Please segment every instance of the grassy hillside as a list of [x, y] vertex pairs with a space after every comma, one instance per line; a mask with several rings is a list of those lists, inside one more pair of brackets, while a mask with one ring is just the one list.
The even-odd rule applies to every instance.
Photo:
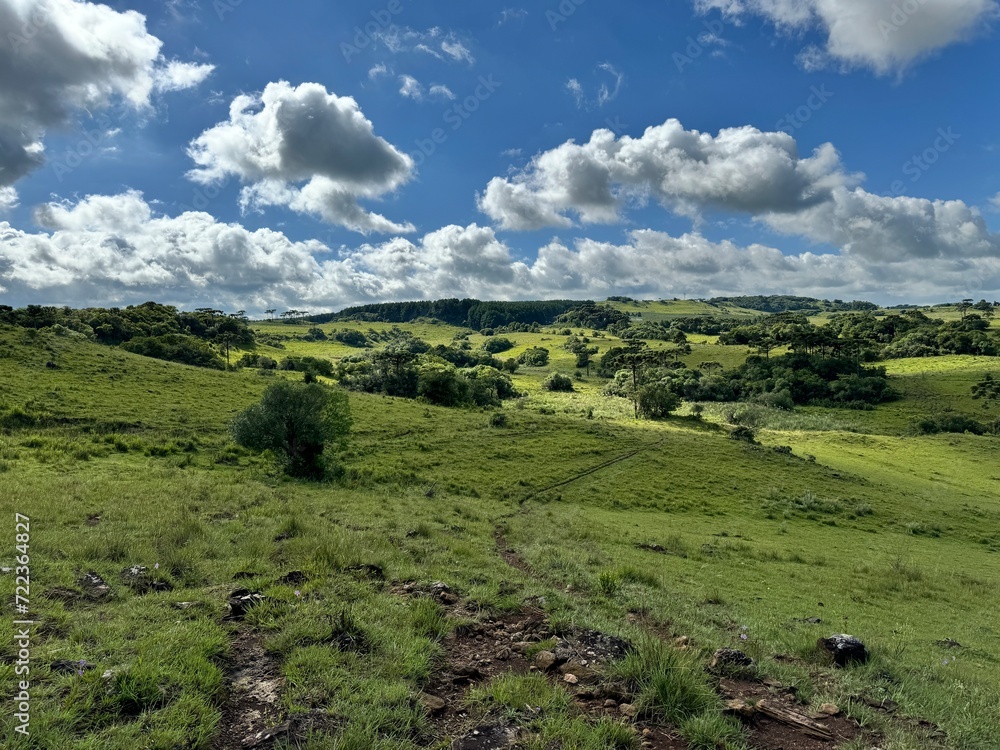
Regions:
[[[730, 440], [713, 415], [636, 423], [629, 402], [600, 395], [603, 380], [582, 375], [573, 394], [542, 391], [546, 374], [576, 369], [557, 332], [510, 334], [516, 353], [535, 345], [551, 349], [547, 368], [522, 368], [513, 378], [526, 397], [504, 405], [507, 427], [491, 427], [490, 413], [351, 393], [355, 427], [338, 459], [344, 474], [332, 483], [312, 484], [283, 479], [268, 460], [230, 444], [225, 425], [276, 379], [302, 373], [210, 372], [138, 357], [66, 336], [0, 328], [0, 508], [31, 516], [32, 737], [18, 737], [10, 710], [0, 717], [0, 733], [11, 748], [236, 748], [250, 734], [294, 720], [272, 747], [346, 748], [486, 747], [472, 742], [499, 727], [530, 748], [774, 747], [780, 726], [763, 718], [745, 727], [723, 715], [719, 692], [756, 701], [769, 691], [805, 714], [831, 702], [844, 711], [841, 741], [799, 747], [995, 749], [1000, 730], [997, 609], [1000, 604], [1000, 493], [996, 471], [997, 437], [912, 435], [912, 419], [947, 407], [971, 415], [990, 410], [969, 397], [970, 385], [997, 365], [989, 358], [954, 357], [891, 362], [890, 371], [903, 399], [866, 412], [810, 408], [761, 414], [761, 447]], [[582, 643], [592, 630], [630, 640], [663, 690], [628, 678], [628, 664], [596, 656], [603, 692], [528, 670], [535, 651]], [[755, 658], [770, 686], [711, 677], [703, 670], [718, 647], [740, 648]], [[865, 640], [874, 657], [865, 667], [834, 669], [822, 660], [816, 639], [845, 631]], [[258, 349], [269, 356], [307, 355], [334, 359], [359, 351], [335, 342], [289, 338]], [[0, 623], [0, 691], [17, 694], [12, 617]], [[688, 360], [738, 364], [747, 350], [694, 336]], [[226, 618], [227, 603], [238, 588], [264, 597], [245, 617]], [[403, 325], [431, 344], [451, 342], [460, 329], [442, 325]], [[133, 565], [145, 566], [150, 592], [121, 576]], [[268, 323], [260, 332], [297, 337], [306, 327]], [[333, 323], [323, 331], [389, 329], [389, 324]], [[692, 315], [694, 310], [651, 302], [650, 315]], [[532, 627], [538, 634], [526, 657], [511, 649]], [[93, 571], [112, 589], [106, 596], [81, 578]], [[16, 576], [4, 570], [0, 590], [11, 600]], [[0, 565], [13, 568], [14, 547], [7, 543]], [[603, 351], [619, 342], [610, 336], [593, 341]]]

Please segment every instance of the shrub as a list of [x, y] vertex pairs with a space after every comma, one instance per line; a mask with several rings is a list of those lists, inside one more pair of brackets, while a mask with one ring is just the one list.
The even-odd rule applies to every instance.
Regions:
[[550, 351], [548, 349], [539, 347], [533, 347], [521, 353], [517, 359], [519, 364], [531, 367], [543, 367], [548, 364]]
[[354, 330], [337, 331], [333, 336], [334, 340], [354, 348], [364, 348], [368, 346], [369, 342], [367, 337], [362, 332]]
[[572, 392], [575, 390], [573, 380], [569, 377], [560, 373], [553, 373], [543, 382], [542, 387], [546, 390], [556, 392]]
[[508, 351], [514, 347], [514, 343], [505, 337], [494, 337], [489, 339], [484, 343], [482, 348], [491, 354], [497, 354]]
[[250, 407], [237, 416], [230, 428], [235, 441], [246, 448], [259, 451], [270, 450], [281, 460], [287, 473], [293, 476], [309, 478], [320, 478], [325, 474], [322, 458], [327, 443], [344, 438], [351, 427], [350, 411], [346, 393], [316, 384], [293, 383], [282, 381], [269, 387], [259, 404]]
[[646, 384], [640, 387], [636, 395], [636, 404], [639, 414], [648, 419], [662, 419], [667, 417], [680, 406], [680, 400], [667, 383], [661, 381]]

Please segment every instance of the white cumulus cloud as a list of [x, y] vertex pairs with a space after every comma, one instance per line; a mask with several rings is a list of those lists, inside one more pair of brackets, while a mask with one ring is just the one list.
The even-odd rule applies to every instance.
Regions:
[[997, 17], [999, 7], [996, 0], [695, 0], [696, 7], [703, 13], [716, 8], [735, 20], [751, 14], [763, 16], [782, 30], [796, 32], [818, 27], [827, 37], [825, 48], [806, 47], [801, 58], [807, 68], [821, 67], [828, 61], [851, 67], [868, 67], [881, 74], [902, 70], [924, 56], [963, 40], [983, 30]]
[[567, 244], [556, 238], [539, 249], [533, 261], [520, 260], [489, 226], [447, 226], [414, 240], [398, 237], [334, 253], [322, 242], [294, 242], [279, 232], [223, 223], [203, 212], [187, 212], [175, 217], [160, 215], [135, 191], [113, 196], [90, 196], [76, 203], [54, 203], [38, 209], [36, 220], [46, 231], [32, 234], [0, 221], [0, 286], [6, 287], [5, 300], [14, 304], [132, 304], [152, 299], [189, 308], [209, 306], [260, 312], [271, 307], [324, 311], [367, 302], [470, 296], [495, 299], [598, 298], [614, 294], [708, 296], [735, 294], [795, 293], [831, 298], [867, 298], [885, 302], [939, 301], [975, 293], [992, 297], [1000, 293], [1000, 256], [985, 254], [969, 257], [935, 255], [916, 263], [881, 259], [852, 252], [787, 255], [772, 247], [711, 241], [697, 232], [676, 236], [648, 229], [631, 231], [620, 244], [581, 238]]
[[0, 151], [0, 186], [9, 186], [44, 162], [43, 136], [48, 129], [66, 126], [77, 111], [96, 112], [119, 100], [137, 111], [149, 106], [153, 92], [178, 90], [199, 84], [211, 71], [212, 66], [165, 60], [161, 53], [162, 41], [147, 31], [145, 15], [132, 10], [119, 12], [106, 5], [76, 0], [0, 0]]
[[200, 184], [218, 184], [233, 176], [244, 183], [241, 200], [245, 210], [269, 206], [283, 206], [359, 232], [399, 233], [413, 231], [413, 225], [397, 223], [361, 207], [359, 201], [378, 199], [412, 179], [414, 164], [410, 157], [379, 136], [354, 99], [330, 93], [319, 83], [305, 83], [297, 87], [283, 81], [269, 84], [259, 96], [240, 95], [230, 106], [230, 119], [204, 132], [191, 143], [187, 152], [197, 165], [188, 176]]
[[844, 173], [837, 151], [827, 143], [808, 157], [801, 159], [795, 139], [786, 133], [761, 131], [749, 126], [722, 130], [717, 136], [685, 129], [674, 118], [661, 125], [648, 128], [640, 138], [618, 137], [608, 129], [595, 130], [588, 143], [580, 144], [570, 141], [536, 156], [525, 169], [508, 178], [494, 178], [479, 199], [479, 208], [506, 229], [524, 230], [572, 225], [571, 212], [585, 223], [610, 223], [620, 220], [620, 211], [628, 199], [652, 197], [671, 210], [694, 217], [707, 208], [745, 212], [792, 211], [829, 199], [833, 188], [854, 183], [859, 178]]

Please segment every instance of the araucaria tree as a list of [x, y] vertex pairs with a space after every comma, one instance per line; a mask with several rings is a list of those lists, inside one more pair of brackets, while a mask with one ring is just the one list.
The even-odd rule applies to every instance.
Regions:
[[327, 445], [343, 439], [351, 428], [351, 418], [347, 394], [343, 391], [314, 383], [308, 384], [283, 381], [270, 386], [259, 403], [250, 407], [238, 415], [231, 424], [231, 433], [238, 444], [255, 451], [271, 450], [283, 465], [289, 475], [302, 478], [319, 479], [324, 476], [326, 467], [322, 458]]

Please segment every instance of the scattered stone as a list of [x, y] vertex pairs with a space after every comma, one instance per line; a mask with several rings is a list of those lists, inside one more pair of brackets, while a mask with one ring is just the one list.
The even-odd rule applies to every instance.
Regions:
[[841, 712], [840, 708], [834, 704], [828, 703], [824, 703], [819, 707], [818, 712], [821, 716], [833, 717], [838, 716]]
[[596, 682], [598, 676], [595, 671], [585, 664], [583, 660], [574, 659], [567, 662], [559, 667], [561, 673], [565, 675], [571, 675], [575, 677], [577, 682], [588, 683]]
[[237, 589], [231, 593], [228, 602], [228, 610], [227, 619], [239, 620], [244, 618], [248, 611], [253, 607], [265, 601], [263, 595], [258, 592], [253, 592], [246, 589]]
[[744, 700], [739, 698], [727, 701], [724, 710], [729, 713], [745, 718], [752, 718], [756, 713], [756, 708]]
[[89, 514], [86, 519], [86, 526], [93, 527], [99, 525], [102, 519], [101, 514]]
[[604, 701], [604, 708], [616, 708], [618, 705], [614, 699], [609, 698]]
[[88, 572], [81, 577], [79, 582], [84, 590], [84, 595], [91, 600], [100, 601], [110, 598], [113, 594], [112, 590], [108, 584], [95, 572]]
[[235, 581], [247, 580], [256, 578], [261, 574], [250, 571], [240, 571], [234, 574], [233, 579]]
[[576, 676], [570, 673], [566, 673], [568, 674], [564, 674], [563, 681], [569, 684], [576, 684], [580, 681]]
[[520, 641], [515, 643], [510, 647], [513, 651], [520, 654], [524, 654], [528, 652], [535, 644], [529, 641]]
[[633, 704], [629, 704], [625, 703], [618, 706], [619, 712], [624, 716], [631, 718], [635, 718], [638, 714], [638, 708]]
[[865, 664], [870, 660], [871, 656], [869, 651], [863, 642], [853, 636], [844, 634], [838, 634], [818, 641], [818, 646], [826, 651], [831, 655], [836, 666], [843, 668], [855, 664]]
[[516, 734], [513, 729], [499, 725], [490, 725], [478, 728], [461, 738], [454, 740], [450, 746], [450, 750], [505, 750], [514, 746], [516, 739]]
[[144, 594], [152, 592], [164, 592], [172, 590], [172, 585], [168, 582], [153, 579], [149, 574], [148, 569], [144, 566], [136, 565], [125, 569], [121, 573], [121, 577], [122, 583], [130, 588], [138, 594]]
[[423, 705], [430, 715], [435, 715], [443, 712], [447, 707], [447, 702], [439, 697], [424, 693], [420, 693], [418, 699]]
[[200, 606], [201, 602], [174, 602], [171, 606], [176, 609], [184, 610], [188, 610]]
[[547, 671], [552, 668], [558, 663], [555, 654], [550, 651], [540, 651], [535, 657], [534, 664], [542, 671]]
[[725, 648], [716, 650], [708, 666], [709, 671], [716, 673], [728, 673], [755, 668], [756, 664], [752, 658], [743, 652], [735, 649]]

